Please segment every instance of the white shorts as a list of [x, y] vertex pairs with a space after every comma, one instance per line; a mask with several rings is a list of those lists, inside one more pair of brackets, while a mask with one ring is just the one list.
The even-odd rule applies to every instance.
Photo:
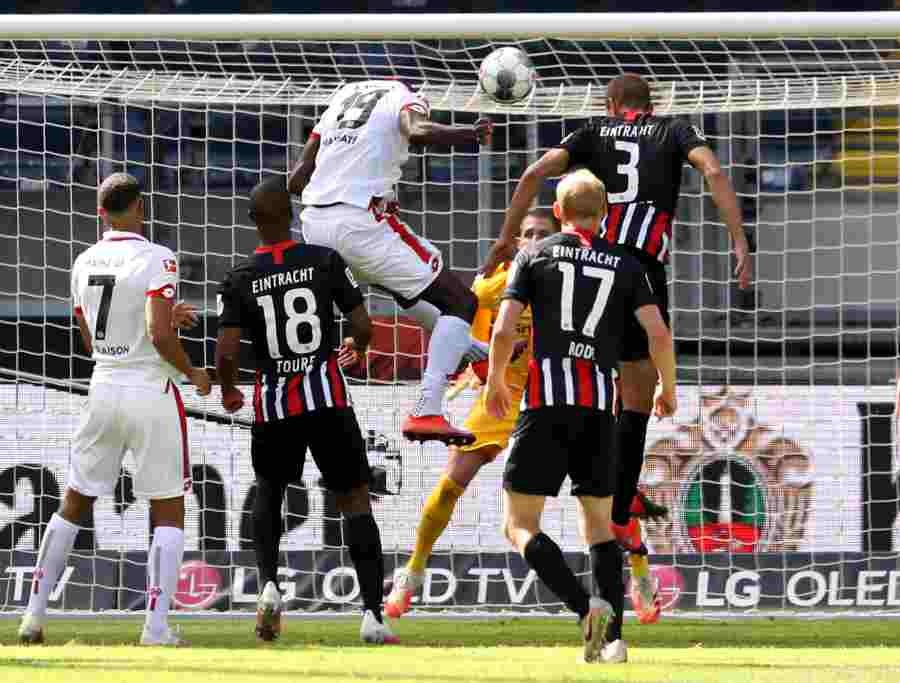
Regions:
[[161, 499], [182, 496], [192, 486], [186, 420], [181, 396], [175, 384], [168, 382], [164, 391], [149, 385], [126, 386], [104, 383], [93, 384], [73, 441], [67, 485], [86, 496], [95, 497], [112, 494], [119, 478], [124, 456], [130, 450], [134, 463], [132, 474], [135, 495], [146, 499]]
[[416, 235], [393, 214], [384, 214], [379, 221], [371, 211], [347, 204], [339, 204], [325, 208], [307, 207], [301, 215], [303, 236], [307, 243], [329, 247], [337, 251], [349, 266], [359, 281], [377, 286], [402, 299], [412, 300], [419, 296], [437, 277], [442, 267], [442, 253], [425, 238]]

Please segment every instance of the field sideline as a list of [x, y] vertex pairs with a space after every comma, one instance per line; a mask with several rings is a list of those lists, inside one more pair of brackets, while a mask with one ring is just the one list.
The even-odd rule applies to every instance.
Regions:
[[900, 629], [896, 620], [855, 620], [813, 621], [791, 620], [702, 621], [672, 620], [648, 627], [627, 623], [631, 662], [623, 666], [578, 664], [577, 629], [572, 621], [557, 619], [460, 620], [416, 619], [393, 622], [405, 644], [393, 647], [363, 646], [357, 639], [358, 620], [290, 619], [280, 643], [260, 646], [253, 638], [251, 619], [178, 619], [193, 648], [168, 650], [134, 647], [141, 621], [132, 619], [51, 620], [47, 646], [22, 647], [15, 643], [16, 620], [0, 619], [0, 681], [77, 681], [126, 683], [149, 680], [165, 682], [206, 681], [429, 681], [435, 683], [610, 680], [621, 681], [895, 681], [900, 677]]

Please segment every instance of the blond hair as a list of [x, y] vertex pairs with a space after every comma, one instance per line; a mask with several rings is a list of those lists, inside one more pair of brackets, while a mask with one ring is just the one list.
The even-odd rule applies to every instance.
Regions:
[[603, 182], [590, 171], [583, 168], [566, 175], [559, 183], [556, 189], [556, 200], [561, 210], [564, 222], [588, 219], [593, 219], [604, 216], [607, 211], [607, 193]]

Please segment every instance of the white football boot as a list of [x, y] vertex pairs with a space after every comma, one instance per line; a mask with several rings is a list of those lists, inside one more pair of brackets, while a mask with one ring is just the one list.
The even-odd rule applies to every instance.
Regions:
[[364, 614], [360, 629], [360, 637], [363, 642], [375, 644], [398, 644], [400, 640], [385, 623], [379, 621], [371, 610], [366, 610]]
[[270, 581], [265, 584], [258, 600], [257, 613], [256, 635], [261, 641], [270, 642], [278, 639], [282, 629], [282, 611], [283, 607], [281, 594], [274, 582]]
[[597, 661], [601, 658], [601, 651], [606, 643], [605, 638], [608, 625], [610, 621], [614, 616], [614, 610], [608, 602], [598, 597], [590, 597], [589, 612], [581, 621], [584, 645], [582, 661], [589, 663]]
[[190, 643], [181, 637], [179, 630], [168, 627], [159, 632], [151, 631], [149, 627], [145, 624], [141, 635], [140, 644], [144, 646], [188, 647]]
[[601, 653], [601, 660], [605, 663], [626, 663], [628, 658], [626, 642], [620, 638], [602, 647]]
[[44, 641], [44, 634], [43, 630], [44, 624], [44, 619], [29, 613], [23, 615], [18, 631], [18, 638], [20, 643], [25, 645], [36, 644], [42, 644]]
[[425, 574], [412, 572], [404, 568], [395, 572], [392, 589], [385, 602], [384, 610], [389, 618], [398, 618], [409, 611], [413, 598], [424, 583]]

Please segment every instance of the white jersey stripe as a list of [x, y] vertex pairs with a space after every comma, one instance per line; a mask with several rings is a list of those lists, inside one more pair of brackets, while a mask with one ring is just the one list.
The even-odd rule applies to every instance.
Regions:
[[310, 374], [306, 373], [303, 378], [302, 384], [305, 400], [305, 407], [306, 411], [310, 411], [316, 408], [310, 381]]
[[545, 395], [543, 405], [548, 406], [554, 405], [553, 394], [551, 363], [549, 358], [544, 358], [542, 362], [541, 370], [543, 375]]
[[568, 357], [564, 357], [562, 360], [562, 367], [565, 386], [565, 403], [568, 405], [575, 405], [576, 401], [575, 400], [574, 383], [572, 369], [572, 359]]
[[598, 392], [597, 409], [606, 410], [607, 402], [607, 394], [604, 374], [600, 370], [596, 365], [595, 368]]
[[262, 416], [263, 414], [263, 421], [268, 421], [271, 419], [268, 408], [268, 388], [267, 377], [264, 373], [261, 377], [261, 389], [260, 389]]
[[283, 405], [284, 390], [285, 384], [285, 380], [283, 377], [279, 377], [276, 381], [275, 394], [275, 419], [283, 419], [286, 417]]
[[630, 226], [636, 209], [637, 204], [631, 203], [628, 207], [622, 222], [619, 228], [618, 244], [625, 244]]
[[652, 205], [647, 207], [646, 214], [642, 222], [639, 234], [636, 241], [635, 246], [639, 249], [643, 249], [648, 231], [656, 210]]
[[328, 376], [328, 362], [326, 362], [321, 364], [320, 371], [323, 393], [324, 399], [327, 407], [329, 408], [333, 407], [332, 394], [332, 388]]
[[662, 246], [657, 257], [660, 262], [664, 262], [667, 252], [668, 254], [669, 240], [667, 233], [663, 233], [662, 238]]

